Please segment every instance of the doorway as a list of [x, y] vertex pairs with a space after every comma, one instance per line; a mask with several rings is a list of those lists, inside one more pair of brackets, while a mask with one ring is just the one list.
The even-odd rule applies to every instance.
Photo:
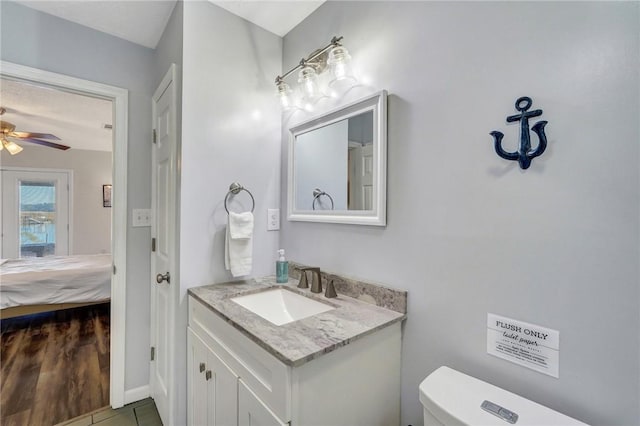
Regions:
[[126, 274], [127, 206], [127, 155], [128, 133], [128, 91], [125, 89], [85, 80], [4, 61], [0, 61], [0, 75], [5, 78], [48, 87], [92, 97], [112, 101], [112, 153], [111, 232], [112, 273], [111, 280], [110, 324], [110, 363], [109, 396], [110, 405], [114, 408], [123, 407], [125, 400], [125, 329], [126, 307]]

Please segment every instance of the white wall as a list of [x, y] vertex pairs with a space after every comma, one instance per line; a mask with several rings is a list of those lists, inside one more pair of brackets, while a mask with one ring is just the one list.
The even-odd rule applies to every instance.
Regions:
[[[274, 274], [279, 232], [266, 232], [266, 208], [278, 208], [280, 184], [280, 112], [273, 82], [281, 70], [282, 39], [208, 2], [183, 2], [183, 67], [180, 238], [180, 277], [182, 297], [176, 344], [186, 351], [186, 290], [191, 287], [232, 280], [231, 275], [223, 269], [224, 237], [227, 218], [223, 202], [230, 184], [236, 180], [251, 191], [255, 199], [255, 221], [253, 241], [253, 276]], [[179, 403], [186, 403], [186, 354], [178, 354], [176, 377], [183, 377], [179, 393]], [[247, 193], [241, 193], [229, 207], [235, 211], [251, 208], [251, 202]], [[186, 406], [178, 407], [177, 425], [186, 422]]]
[[[387, 228], [284, 222], [280, 241], [291, 259], [352, 276], [368, 279], [409, 291], [408, 319], [404, 327], [402, 385], [402, 425], [422, 425], [422, 409], [418, 400], [418, 383], [440, 365], [449, 365], [592, 424], [637, 424], [640, 418], [639, 325], [639, 100], [639, 3], [530, 2], [327, 2], [284, 38], [284, 69], [295, 65], [302, 56], [327, 43], [333, 35], [343, 35], [361, 79], [370, 83], [369, 90], [388, 89], [388, 224]], [[486, 319], [488, 311], [560, 330], [560, 379], [549, 377], [486, 354]], [[547, 121], [548, 150], [525, 171], [495, 155], [490, 130], [502, 130], [510, 150], [518, 136], [517, 125], [506, 126], [505, 116], [514, 114], [513, 104], [519, 96], [531, 96]], [[282, 194], [286, 194], [286, 171], [283, 167]], [[283, 137], [282, 154], [286, 159], [286, 141]]]
[[0, 151], [0, 165], [7, 167], [22, 167], [48, 169], [58, 169], [73, 170], [73, 194], [72, 224], [73, 236], [72, 245], [73, 249], [70, 254], [98, 254], [111, 252], [111, 208], [103, 208], [102, 185], [107, 184], [112, 184], [112, 163], [111, 152], [72, 149], [64, 151], [35, 146], [25, 143], [22, 152], [18, 155], [12, 156], [5, 150]]
[[[128, 154], [128, 215], [130, 219], [132, 209], [149, 208], [151, 203], [151, 96], [155, 88], [153, 84], [153, 50], [123, 40], [53, 16], [7, 1], [1, 1], [0, 56], [2, 60], [128, 89], [129, 93]], [[149, 351], [150, 228], [133, 228], [129, 222], [127, 233], [127, 300], [126, 319], [125, 390], [135, 389], [149, 383], [148, 355]]]

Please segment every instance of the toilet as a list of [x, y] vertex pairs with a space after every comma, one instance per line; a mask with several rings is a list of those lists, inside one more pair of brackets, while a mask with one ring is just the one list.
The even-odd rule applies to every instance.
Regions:
[[492, 425], [541, 426], [584, 425], [586, 424], [517, 395], [475, 378], [459, 372], [443, 365], [427, 377], [419, 386], [420, 400], [424, 408], [424, 426], [444, 425], [448, 426], [463, 425]]

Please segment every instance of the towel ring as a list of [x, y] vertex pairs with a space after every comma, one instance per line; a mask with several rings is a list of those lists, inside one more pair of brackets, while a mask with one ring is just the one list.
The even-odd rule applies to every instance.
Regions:
[[314, 198], [312, 203], [312, 207], [314, 211], [315, 209], [315, 204], [319, 197], [324, 195], [328, 197], [330, 199], [331, 203], [331, 210], [334, 210], [334, 202], [332, 197], [327, 193], [318, 188], [316, 188], [313, 192]]
[[251, 212], [253, 212], [255, 208], [255, 200], [251, 192], [245, 188], [237, 182], [233, 182], [230, 186], [228, 192], [225, 197], [224, 202], [225, 210], [229, 215], [229, 210], [227, 204], [230, 195], [236, 195], [242, 191], [246, 191], [250, 196], [252, 201], [252, 205]]

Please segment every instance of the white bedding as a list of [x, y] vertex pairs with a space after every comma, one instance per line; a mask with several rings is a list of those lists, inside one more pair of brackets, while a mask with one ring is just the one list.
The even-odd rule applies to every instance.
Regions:
[[69, 303], [81, 303], [108, 300], [111, 294], [111, 255], [82, 255], [78, 256], [53, 256], [37, 258], [8, 259], [0, 262], [0, 309], [23, 305]]

